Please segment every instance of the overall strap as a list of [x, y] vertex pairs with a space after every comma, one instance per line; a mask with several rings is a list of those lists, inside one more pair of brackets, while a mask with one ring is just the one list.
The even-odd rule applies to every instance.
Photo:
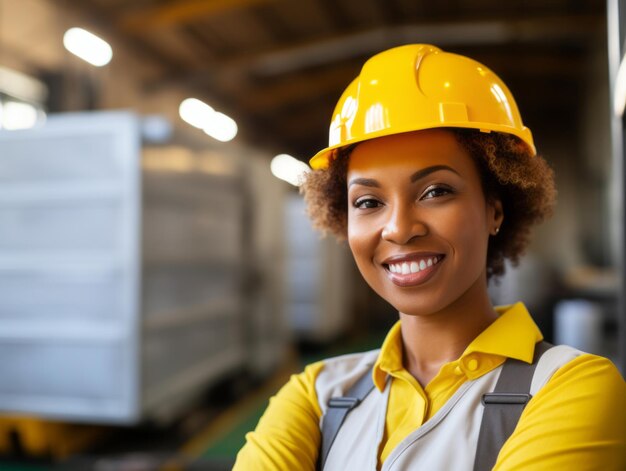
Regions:
[[536, 344], [532, 365], [509, 357], [504, 364], [497, 383], [493, 392], [484, 394], [482, 400], [484, 407], [483, 415], [480, 429], [473, 471], [487, 471], [492, 469], [495, 464], [501, 448], [513, 432], [527, 403], [531, 399], [530, 388], [536, 366], [541, 356], [553, 346], [543, 341]]
[[324, 466], [331, 447], [346, 416], [353, 408], [357, 407], [374, 388], [374, 384], [372, 378], [372, 370], [368, 369], [365, 373], [347, 392], [345, 396], [331, 398], [328, 402], [328, 409], [323, 417], [321, 433], [321, 450], [317, 462], [318, 470], [322, 470]]

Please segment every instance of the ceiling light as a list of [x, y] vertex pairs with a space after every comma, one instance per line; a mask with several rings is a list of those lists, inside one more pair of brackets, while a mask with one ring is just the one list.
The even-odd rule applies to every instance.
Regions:
[[189, 98], [182, 101], [179, 107], [179, 115], [184, 121], [193, 126], [200, 129], [204, 129], [210, 121], [212, 116], [215, 112], [212, 107], [201, 101], [195, 98]]
[[235, 121], [231, 118], [223, 113], [214, 110], [211, 106], [196, 98], [187, 98], [180, 103], [179, 110], [179, 114], [182, 119], [189, 124], [197, 128], [204, 130], [205, 133], [217, 140], [224, 142], [230, 141], [237, 135], [238, 127]]
[[112, 58], [112, 48], [108, 43], [97, 36], [81, 28], [71, 28], [64, 34], [63, 43], [66, 49], [80, 58], [93, 65], [99, 67], [108, 64]]
[[11, 101], [6, 101], [0, 109], [0, 128], [11, 130], [26, 129], [35, 126], [40, 117], [40, 111], [34, 106], [27, 103]]
[[309, 166], [303, 162], [287, 154], [281, 154], [274, 157], [271, 162], [270, 167], [271, 171], [274, 176], [287, 182], [295, 186], [300, 186], [306, 173], [310, 171]]
[[6, 67], [0, 66], [0, 93], [28, 102], [35, 103], [44, 103], [48, 96], [48, 88], [43, 82], [28, 75]]
[[224, 142], [230, 141], [237, 135], [238, 127], [235, 121], [228, 116], [220, 112], [214, 112], [210, 119], [210, 123], [204, 128], [205, 133], [217, 140]]

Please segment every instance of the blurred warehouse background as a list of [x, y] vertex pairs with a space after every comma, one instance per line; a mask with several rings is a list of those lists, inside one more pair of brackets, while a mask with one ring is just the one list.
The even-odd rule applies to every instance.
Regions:
[[626, 0], [438, 0], [0, 0], [0, 448], [2, 469], [47, 469], [60, 466], [96, 469], [229, 469], [244, 432], [253, 427], [269, 396], [291, 373], [321, 355], [376, 347], [397, 315], [363, 285], [346, 247], [311, 230], [296, 183], [309, 157], [325, 145], [331, 112], [339, 96], [369, 56], [390, 47], [413, 42], [429, 43], [475, 58], [493, 69], [510, 87], [542, 153], [555, 170], [559, 195], [555, 216], [536, 231], [528, 256], [491, 290], [499, 305], [524, 300], [548, 338], [609, 357], [626, 371], [624, 251], [623, 115], [626, 98], [626, 67], [622, 69]]

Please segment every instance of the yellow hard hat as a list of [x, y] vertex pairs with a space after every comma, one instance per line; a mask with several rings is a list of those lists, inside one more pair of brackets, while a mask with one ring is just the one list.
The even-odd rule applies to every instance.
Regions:
[[534, 154], [536, 153], [531, 131], [523, 125], [518, 108], [511, 93], [503, 81], [484, 65], [467, 57], [443, 51], [435, 46], [424, 44], [416, 44], [396, 47], [373, 56], [364, 65], [359, 76], [348, 86], [336, 105], [329, 131], [329, 146], [316, 154], [309, 162], [313, 170], [326, 168], [333, 150], [374, 138], [418, 130], [443, 127], [471, 128], [486, 132], [494, 131], [513, 134], [526, 143]]

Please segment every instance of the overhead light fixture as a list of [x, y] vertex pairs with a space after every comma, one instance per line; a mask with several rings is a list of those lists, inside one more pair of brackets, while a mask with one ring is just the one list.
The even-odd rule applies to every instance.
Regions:
[[230, 141], [237, 135], [238, 127], [235, 121], [231, 118], [223, 113], [217, 111], [207, 104], [200, 100], [195, 98], [187, 98], [180, 103], [179, 110], [179, 114], [182, 119], [189, 124], [204, 131], [208, 135], [217, 140], [224, 142]]
[[107, 42], [90, 32], [80, 28], [70, 28], [64, 35], [63, 44], [67, 50], [80, 58], [93, 65], [99, 67], [106, 65], [112, 60], [112, 48]]
[[0, 108], [0, 129], [13, 130], [26, 129], [34, 127], [41, 118], [46, 116], [34, 106], [28, 103], [12, 101], [5, 101]]
[[26, 102], [35, 103], [44, 103], [48, 96], [48, 87], [41, 81], [16, 70], [0, 66], [0, 93]]
[[220, 112], [214, 112], [210, 119], [210, 123], [204, 128], [204, 132], [215, 139], [224, 142], [230, 141], [237, 135], [238, 127], [235, 121], [228, 116]]
[[179, 107], [179, 114], [182, 119], [189, 124], [197, 128], [202, 129], [206, 127], [212, 116], [215, 112], [212, 107], [201, 101], [195, 98], [189, 98], [182, 101]]
[[305, 174], [310, 171], [309, 166], [303, 162], [287, 154], [279, 154], [272, 159], [270, 166], [271, 171], [274, 176], [295, 186], [299, 186], [302, 184]]

